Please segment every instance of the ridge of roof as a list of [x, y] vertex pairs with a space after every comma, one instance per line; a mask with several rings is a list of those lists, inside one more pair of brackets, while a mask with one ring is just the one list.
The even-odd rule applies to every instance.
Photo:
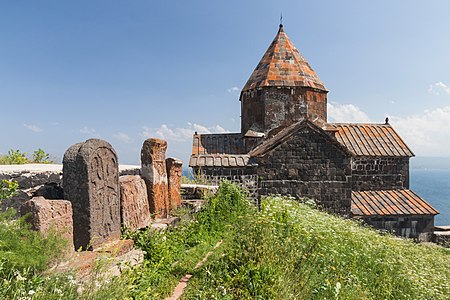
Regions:
[[342, 122], [334, 122], [332, 123], [327, 123], [330, 125], [339, 125], [344, 126], [342, 125], [349, 126], [363, 126], [367, 125], [374, 126], [392, 126], [388, 123], [376, 123], [360, 122], [362, 123], [356, 122], [348, 122], [350, 123]]
[[242, 90], [245, 91], [261, 87], [275, 86], [276, 87], [307, 87], [327, 92], [326, 87], [306, 60], [300, 53], [284, 31], [282, 23], [280, 24], [278, 32], [250, 77]]
[[252, 157], [264, 155], [275, 148], [279, 145], [284, 142], [292, 135], [304, 126], [308, 126], [315, 131], [320, 134], [331, 142], [337, 147], [349, 155], [353, 155], [351, 151], [346, 147], [340, 143], [334, 138], [327, 134], [326, 131], [313, 121], [306, 118], [302, 118], [302, 119], [282, 129], [274, 135], [270, 137], [265, 140], [260, 144], [249, 152], [250, 157]]

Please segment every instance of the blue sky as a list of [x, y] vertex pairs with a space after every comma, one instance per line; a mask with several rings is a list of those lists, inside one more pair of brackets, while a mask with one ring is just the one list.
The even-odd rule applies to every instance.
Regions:
[[392, 124], [418, 156], [450, 156], [450, 17], [450, 2], [445, 1], [151, 1], [0, 1], [0, 124], [2, 131], [0, 154], [12, 148], [30, 153], [40, 147], [59, 159], [70, 145], [95, 136], [109, 141], [119, 154], [120, 163], [138, 164], [142, 142], [148, 137], [166, 138], [169, 144], [168, 155], [178, 157], [187, 162], [190, 153], [191, 137], [194, 130], [201, 132], [238, 132], [240, 128], [240, 111], [239, 92], [276, 34], [281, 12], [287, 34], [329, 89], [329, 120], [343, 122], [383, 122], [388, 115]]

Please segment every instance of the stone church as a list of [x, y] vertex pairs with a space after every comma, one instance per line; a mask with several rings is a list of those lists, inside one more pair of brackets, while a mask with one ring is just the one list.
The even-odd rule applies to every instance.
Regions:
[[409, 188], [409, 159], [415, 155], [387, 121], [381, 124], [327, 123], [327, 88], [287, 36], [281, 24], [278, 33], [243, 88], [240, 95], [241, 109], [241, 132], [221, 134], [194, 134], [190, 165], [195, 175], [216, 183], [222, 179], [234, 181], [246, 188], [254, 199], [271, 194], [278, 194], [312, 198], [327, 211], [347, 217], [360, 218], [374, 227], [392, 232], [400, 236], [429, 241], [434, 227], [434, 216], [440, 213]]

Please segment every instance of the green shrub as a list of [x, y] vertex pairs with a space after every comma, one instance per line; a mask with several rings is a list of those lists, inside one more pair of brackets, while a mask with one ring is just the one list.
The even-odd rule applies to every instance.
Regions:
[[36, 163], [52, 163], [54, 162], [50, 160], [50, 155], [40, 148], [39, 149], [33, 152], [32, 158], [31, 162]]
[[17, 164], [25, 164], [29, 163], [29, 161], [26, 156], [26, 154], [25, 152], [21, 152], [18, 150], [10, 149], [7, 155], [2, 156], [1, 161], [2, 164], [8, 164], [6, 165]]
[[45, 164], [50, 163], [55, 163], [50, 159], [50, 155], [40, 148], [38, 150], [34, 151], [32, 156], [29, 159], [24, 151], [23, 153], [19, 150], [10, 149], [7, 155], [0, 155], [0, 165], [24, 164], [33, 163], [41, 163]]
[[12, 181], [4, 179], [0, 181], [0, 203], [1, 205], [1, 200], [3, 200], [11, 197], [15, 195], [18, 188], [18, 184], [16, 181]]

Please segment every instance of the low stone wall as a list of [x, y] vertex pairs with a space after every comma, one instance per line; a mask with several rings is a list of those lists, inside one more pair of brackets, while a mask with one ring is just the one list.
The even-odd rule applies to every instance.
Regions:
[[[8, 207], [12, 207], [18, 210], [23, 203], [36, 196], [41, 196], [47, 199], [63, 199], [64, 197], [62, 187], [63, 164], [25, 164], [23, 165], [0, 165], [0, 180], [12, 180], [18, 182], [19, 188], [17, 192], [17, 195], [12, 198], [3, 201], [1, 209]], [[140, 166], [132, 165], [119, 165], [119, 175], [140, 175]]]
[[363, 218], [364, 221], [370, 225], [376, 228], [382, 228], [387, 231], [401, 237], [410, 238], [415, 239], [421, 242], [428, 242], [432, 241], [433, 232], [434, 226], [434, 217], [429, 215], [414, 215], [416, 216], [392, 217], [382, 216]]
[[193, 172], [198, 180], [207, 182], [207, 184], [215, 185], [219, 185], [221, 180], [227, 180], [237, 184], [247, 190], [249, 194], [249, 198], [257, 202], [258, 196], [258, 180], [257, 171], [255, 167], [231, 167], [227, 168], [213, 167], [202, 167], [200, 168], [193, 168]]
[[434, 242], [444, 247], [449, 248], [450, 248], [450, 226], [435, 226], [434, 229], [433, 238], [433, 242]]

